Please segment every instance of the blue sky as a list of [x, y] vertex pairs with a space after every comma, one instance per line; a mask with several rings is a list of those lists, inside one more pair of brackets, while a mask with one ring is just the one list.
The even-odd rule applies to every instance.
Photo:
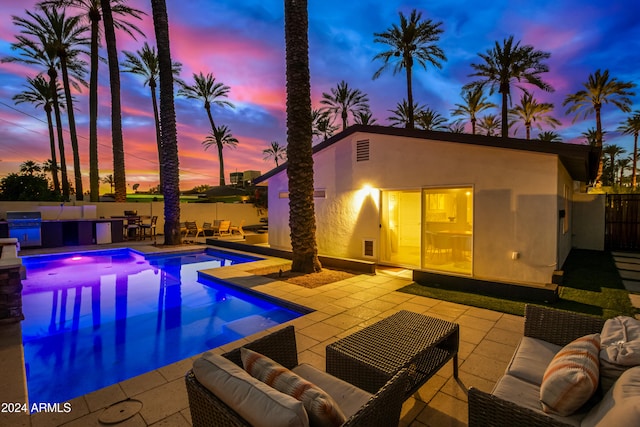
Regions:
[[[373, 42], [373, 33], [384, 31], [398, 21], [398, 11], [408, 14], [414, 8], [422, 12], [424, 17], [442, 22], [443, 33], [439, 44], [448, 59], [441, 68], [414, 69], [414, 100], [449, 118], [453, 106], [460, 101], [461, 86], [470, 81], [471, 63], [481, 62], [478, 55], [509, 36], [552, 54], [548, 62], [551, 71], [543, 77], [556, 89], [552, 94], [534, 90], [537, 100], [555, 104], [554, 116], [563, 123], [556, 131], [569, 143], [582, 143], [581, 133], [595, 125], [594, 117], [583, 119], [565, 115], [564, 97], [581, 89], [589, 74], [601, 67], [620, 80], [640, 83], [640, 3], [634, 0], [594, 1], [561, 0], [551, 1], [493, 1], [479, 7], [476, 1], [456, 0], [361, 2], [309, 1], [310, 55], [313, 106], [317, 108], [322, 95], [343, 79], [369, 96], [373, 116], [379, 124], [386, 125], [390, 112], [406, 95], [405, 74], [384, 73], [377, 81], [371, 77], [381, 64], [371, 59], [385, 47]], [[229, 100], [237, 106], [234, 110], [215, 107], [213, 112], [217, 123], [226, 124], [240, 143], [236, 149], [225, 149], [225, 173], [250, 169], [265, 172], [275, 165], [263, 159], [262, 152], [272, 140], [286, 144], [283, 2], [270, 0], [226, 1], [190, 0], [168, 2], [173, 59], [183, 64], [182, 78], [190, 83], [194, 72], [214, 73], [215, 78], [231, 87]], [[32, 76], [41, 71], [16, 64], [0, 64], [0, 177], [17, 170], [24, 160], [44, 161], [49, 158], [48, 139], [43, 112], [25, 104], [16, 107], [11, 98], [23, 89], [26, 75]], [[143, 190], [157, 184], [157, 159], [148, 89], [134, 76], [123, 74], [121, 78], [127, 179], [129, 186], [138, 183]], [[208, 122], [202, 106], [194, 101], [178, 98], [176, 102], [182, 189], [187, 189], [199, 184], [218, 185], [218, 162], [215, 150], [204, 151], [200, 143], [208, 133]], [[103, 64], [100, 79], [100, 172], [103, 177], [111, 172], [108, 72]], [[25, 8], [32, 8], [35, 1], [0, 0], [3, 13], [0, 19], [0, 56], [12, 55], [10, 48], [18, 29], [11, 22], [11, 15], [24, 15]], [[619, 135], [614, 131], [626, 116], [610, 104], [603, 107], [603, 124], [608, 133], [606, 142], [621, 145], [631, 153], [632, 137]], [[77, 94], [76, 112], [80, 135], [82, 174], [88, 177], [88, 146], [87, 97], [85, 91]], [[149, 13], [139, 25], [144, 31], [150, 44], [154, 43], [149, 1], [130, 0], [129, 4]], [[118, 47], [132, 52], [140, 48], [144, 40], [119, 34]], [[640, 88], [636, 88], [633, 110], [640, 110]], [[67, 163], [71, 169], [71, 150], [67, 134]], [[514, 101], [519, 101], [519, 92], [514, 90]], [[524, 137], [524, 129], [520, 128], [519, 137]], [[491, 99], [499, 104], [497, 95]]]

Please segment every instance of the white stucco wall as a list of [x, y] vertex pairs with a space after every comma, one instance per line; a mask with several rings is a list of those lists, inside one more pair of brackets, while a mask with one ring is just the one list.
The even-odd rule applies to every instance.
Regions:
[[[555, 155], [516, 150], [375, 134], [356, 133], [315, 154], [314, 188], [326, 190], [327, 199], [315, 199], [318, 250], [322, 254], [362, 259], [362, 240], [372, 238], [379, 242], [378, 190], [409, 189], [444, 186], [474, 186], [474, 201], [473, 276], [482, 279], [535, 283], [548, 283], [556, 267], [559, 251], [557, 240], [559, 229], [558, 213], [561, 196], [557, 191], [569, 177]], [[279, 193], [287, 191], [286, 171], [269, 179], [269, 244], [275, 248], [290, 249], [288, 221], [288, 199], [279, 197]], [[370, 139], [370, 161], [355, 162], [355, 142], [362, 139]], [[366, 184], [376, 189], [369, 194], [362, 190]], [[521, 256], [514, 262], [511, 255], [515, 250]], [[560, 252], [563, 257], [567, 249], [563, 247]]]
[[574, 206], [573, 219], [574, 225], [573, 230], [574, 234], [573, 239], [573, 246], [580, 249], [600, 250], [604, 250], [605, 242], [605, 216], [606, 194], [599, 194], [574, 193]]

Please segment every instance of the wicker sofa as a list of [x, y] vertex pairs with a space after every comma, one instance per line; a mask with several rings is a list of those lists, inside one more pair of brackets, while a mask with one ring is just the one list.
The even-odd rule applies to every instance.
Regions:
[[604, 397], [598, 391], [591, 400], [575, 413], [565, 417], [550, 415], [542, 411], [540, 403], [540, 381], [549, 362], [560, 349], [576, 339], [587, 335], [601, 332], [605, 319], [542, 307], [526, 306], [525, 314], [524, 337], [520, 343], [503, 377], [498, 382], [491, 394], [471, 387], [468, 394], [469, 427], [478, 427], [515, 425], [520, 426], [593, 426], [620, 425], [640, 425], [640, 366], [629, 369], [620, 377]]
[[[342, 426], [385, 427], [398, 425], [403, 401], [404, 392], [408, 386], [408, 370], [404, 369], [399, 372], [376, 393], [370, 394], [307, 364], [298, 365], [297, 348], [294, 327], [288, 326], [245, 345], [243, 347], [257, 352], [270, 358], [308, 380], [323, 388], [338, 404], [347, 418]], [[198, 427], [252, 426], [249, 422], [239, 414], [243, 408], [231, 407], [196, 378], [195, 367], [189, 371], [185, 377], [193, 426]], [[242, 368], [241, 350], [238, 348], [222, 355], [236, 365]], [[338, 396], [332, 394], [332, 390], [341, 390]], [[263, 425], [273, 425], [266, 418]], [[274, 389], [272, 393], [281, 393]], [[306, 377], [309, 373], [311, 378]]]

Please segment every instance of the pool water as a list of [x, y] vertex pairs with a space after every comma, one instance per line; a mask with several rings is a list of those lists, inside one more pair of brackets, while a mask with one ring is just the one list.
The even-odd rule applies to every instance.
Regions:
[[198, 277], [197, 271], [256, 260], [255, 258], [208, 250], [199, 252], [145, 256], [127, 249], [21, 258], [28, 274], [23, 283], [23, 311], [25, 316], [22, 329], [29, 402], [59, 403], [172, 363], [298, 317], [302, 314], [215, 281]]

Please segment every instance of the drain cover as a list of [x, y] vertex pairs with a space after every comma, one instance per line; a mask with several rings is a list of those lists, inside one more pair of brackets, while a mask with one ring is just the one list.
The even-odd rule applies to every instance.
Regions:
[[143, 405], [139, 400], [133, 399], [128, 399], [116, 403], [106, 408], [100, 416], [99, 418], [99, 422], [105, 424], [115, 424], [126, 420], [132, 417], [140, 411]]

